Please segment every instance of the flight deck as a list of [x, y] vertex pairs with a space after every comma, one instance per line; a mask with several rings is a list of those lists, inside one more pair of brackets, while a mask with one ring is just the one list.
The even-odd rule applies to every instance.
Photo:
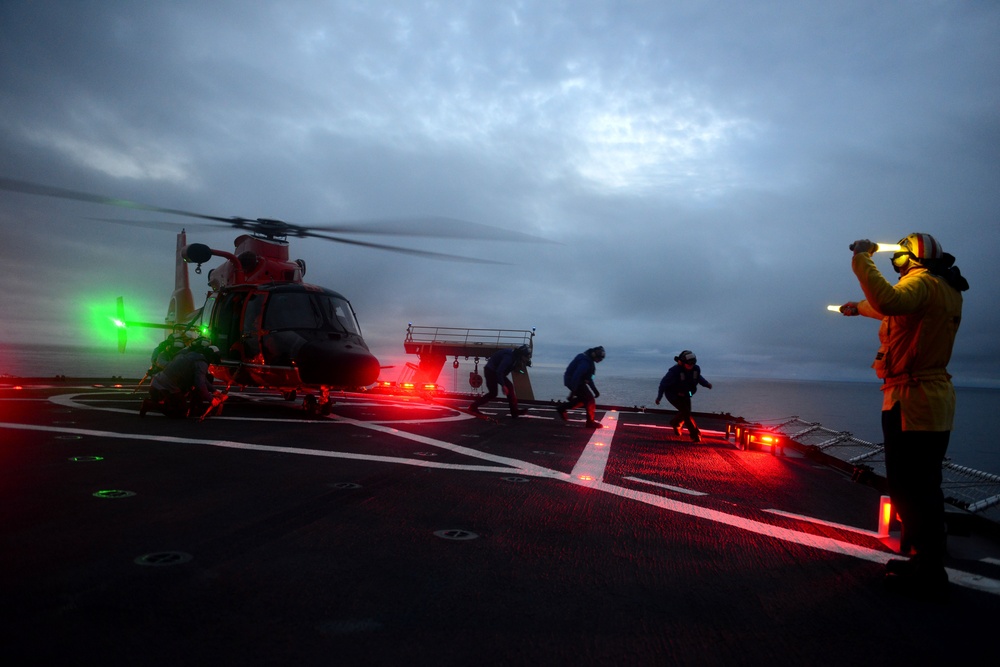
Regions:
[[677, 436], [669, 424], [670, 411], [598, 410], [604, 429], [587, 429], [581, 411], [562, 422], [552, 404], [528, 401], [528, 414], [512, 420], [502, 400], [488, 404], [497, 423], [467, 414], [468, 398], [336, 393], [331, 415], [318, 417], [266, 392], [233, 393], [220, 416], [200, 422], [137, 414], [141, 395], [132, 384], [35, 382], [0, 387], [3, 645], [24, 664], [116, 662], [126, 664], [560, 665], [761, 664], [860, 664], [978, 660], [993, 655], [992, 631], [1000, 611], [1000, 547], [992, 535], [954, 535], [949, 542], [950, 599], [942, 603], [900, 597], [884, 590], [880, 579], [892, 545], [879, 528], [880, 493], [790, 447], [769, 451], [737, 447], [724, 416], [700, 415], [703, 442]]

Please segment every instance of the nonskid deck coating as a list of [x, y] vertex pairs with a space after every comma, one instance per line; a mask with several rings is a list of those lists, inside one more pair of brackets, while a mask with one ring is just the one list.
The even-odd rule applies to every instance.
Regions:
[[[365, 395], [340, 396], [330, 419], [308, 419], [292, 406], [255, 393], [230, 399], [223, 416], [202, 423], [137, 416], [138, 398], [128, 388], [30, 387], [0, 390], [5, 611], [6, 643], [44, 660], [127, 661], [137, 665], [191, 662], [410, 664], [656, 664], [808, 660], [815, 664], [873, 658], [972, 658], [987, 653], [987, 623], [1000, 609], [994, 589], [1000, 568], [982, 559], [1000, 551], [979, 538], [952, 538], [952, 597], [945, 606], [899, 598], [881, 590], [881, 564], [892, 555], [875, 534], [878, 494], [806, 459], [739, 450], [720, 436], [697, 444], [673, 436], [664, 413], [602, 413], [608, 428], [596, 431], [559, 421], [550, 405], [532, 404], [528, 415], [513, 421], [495, 401], [499, 426], [453, 411], [448, 403]], [[100, 490], [125, 490], [135, 495], [106, 498], [93, 496]], [[136, 564], [151, 553], [174, 565]], [[933, 639], [943, 634], [963, 637], [954, 647]], [[722, 431], [722, 421], [701, 426]]]

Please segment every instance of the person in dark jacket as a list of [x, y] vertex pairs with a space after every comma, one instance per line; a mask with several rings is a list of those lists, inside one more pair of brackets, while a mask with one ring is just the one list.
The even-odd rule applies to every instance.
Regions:
[[677, 410], [678, 414], [670, 421], [677, 436], [681, 436], [681, 427], [686, 426], [693, 442], [701, 442], [700, 432], [695, 421], [692, 416], [692, 397], [696, 392], [699, 384], [711, 390], [712, 386], [701, 374], [701, 370], [697, 363], [696, 355], [691, 350], [684, 350], [674, 358], [676, 364], [670, 368], [660, 382], [655, 402], [658, 406], [664, 396]]
[[508, 377], [510, 373], [520, 371], [526, 366], [530, 366], [531, 350], [526, 344], [514, 349], [502, 349], [490, 356], [484, 368], [484, 375], [487, 389], [487, 393], [475, 400], [469, 407], [470, 411], [478, 412], [479, 407], [493, 399], [497, 398], [499, 386], [503, 386], [508, 400], [511, 417], [516, 418], [527, 410], [519, 410], [516, 393], [512, 382]]
[[149, 409], [157, 406], [166, 417], [185, 417], [190, 414], [197, 413], [212, 403], [215, 396], [212, 385], [212, 378], [209, 372], [209, 363], [219, 363], [218, 349], [209, 345], [198, 345], [196, 341], [191, 347], [179, 353], [158, 373], [151, 380], [148, 398], [144, 399], [140, 407], [140, 416], [144, 416]]
[[585, 406], [587, 417], [586, 426], [592, 428], [603, 428], [602, 424], [595, 419], [596, 399], [600, 394], [594, 382], [594, 375], [596, 371], [596, 364], [601, 362], [605, 357], [605, 349], [601, 346], [597, 346], [577, 355], [569, 365], [564, 374], [564, 385], [571, 391], [566, 403], [562, 403], [557, 406], [557, 412], [564, 421], [568, 419], [566, 414], [568, 410], [581, 406]]

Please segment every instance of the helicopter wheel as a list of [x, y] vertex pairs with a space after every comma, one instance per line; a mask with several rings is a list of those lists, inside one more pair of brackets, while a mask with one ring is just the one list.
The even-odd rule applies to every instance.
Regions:
[[297, 396], [297, 390], [290, 390], [288, 391], [282, 392], [283, 400], [290, 402], [296, 400]]
[[333, 401], [327, 401], [319, 406], [318, 413], [321, 415], [326, 416], [331, 414], [333, 405]]
[[317, 398], [313, 395], [306, 395], [303, 400], [302, 409], [306, 412], [313, 415], [318, 414], [318, 402]]

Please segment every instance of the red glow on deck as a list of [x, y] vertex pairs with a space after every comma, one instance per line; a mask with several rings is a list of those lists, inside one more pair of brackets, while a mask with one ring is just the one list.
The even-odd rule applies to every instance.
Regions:
[[593, 481], [594, 479], [595, 478], [591, 475], [587, 474], [581, 474], [583, 475], [579, 475], [579, 479], [583, 481]]

